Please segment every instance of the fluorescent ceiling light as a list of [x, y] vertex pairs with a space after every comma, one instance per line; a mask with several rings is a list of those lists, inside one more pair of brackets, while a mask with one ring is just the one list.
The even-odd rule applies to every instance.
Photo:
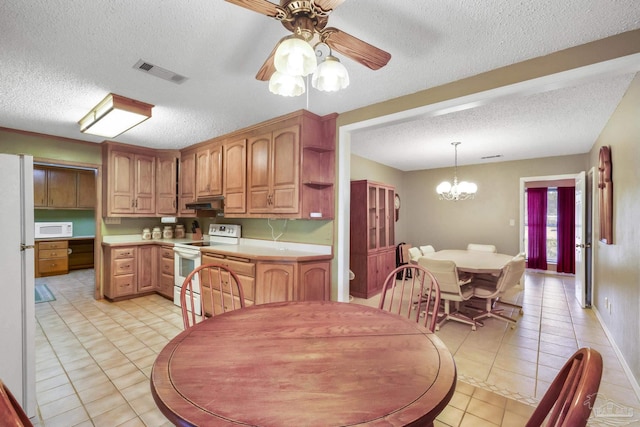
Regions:
[[110, 138], [117, 136], [151, 117], [151, 112], [153, 105], [134, 100], [113, 94], [109, 94], [85, 116], [79, 122], [81, 132]]

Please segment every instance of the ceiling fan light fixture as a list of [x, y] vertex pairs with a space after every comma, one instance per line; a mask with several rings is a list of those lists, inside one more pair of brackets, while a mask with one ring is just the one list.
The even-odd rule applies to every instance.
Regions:
[[281, 41], [276, 50], [274, 60], [274, 64], [277, 71], [294, 76], [306, 76], [314, 72], [317, 67], [317, 62], [314, 50], [308, 42], [298, 35], [292, 35]]
[[276, 70], [272, 75], [269, 81], [269, 88], [270, 92], [278, 95], [290, 97], [302, 95], [305, 91], [305, 86], [303, 78], [300, 76], [294, 76]]
[[312, 77], [312, 86], [321, 91], [332, 92], [347, 88], [350, 82], [347, 69], [338, 59], [330, 55], [325, 58], [325, 59], [317, 68]]

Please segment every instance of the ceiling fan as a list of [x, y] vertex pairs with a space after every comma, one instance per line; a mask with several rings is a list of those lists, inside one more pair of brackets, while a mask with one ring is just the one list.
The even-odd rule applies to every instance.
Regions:
[[[329, 48], [338, 52], [371, 69], [376, 70], [386, 65], [391, 57], [389, 53], [365, 42], [337, 28], [327, 27], [329, 14], [345, 0], [281, 0], [279, 5], [265, 0], [225, 0], [231, 3], [276, 19], [281, 22], [285, 28], [309, 42], [316, 38], [318, 42], [326, 44]], [[277, 44], [256, 75], [256, 79], [263, 81], [268, 81], [276, 70], [274, 60]]]

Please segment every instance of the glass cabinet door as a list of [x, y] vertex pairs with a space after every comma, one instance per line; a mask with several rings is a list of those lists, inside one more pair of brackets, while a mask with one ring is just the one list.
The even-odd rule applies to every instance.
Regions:
[[376, 187], [372, 186], [368, 186], [368, 249], [370, 250], [378, 248], [378, 233], [377, 206], [377, 194]]
[[379, 238], [378, 243], [378, 248], [380, 248], [388, 246], [388, 238], [387, 215], [387, 189], [379, 186], [378, 191], [378, 214], [377, 214]]

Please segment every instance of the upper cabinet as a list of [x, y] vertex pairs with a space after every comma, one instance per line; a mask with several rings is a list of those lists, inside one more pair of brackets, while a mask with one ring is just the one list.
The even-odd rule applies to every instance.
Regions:
[[248, 202], [248, 210], [250, 214], [260, 214], [297, 213], [299, 209], [299, 165], [300, 135], [299, 126], [295, 125], [249, 138], [248, 143], [248, 182], [247, 186]]
[[256, 126], [246, 133], [247, 137], [247, 214], [238, 216], [261, 218], [269, 217], [311, 219], [332, 219], [334, 214], [335, 148], [335, 115], [320, 117], [303, 110]]
[[167, 152], [112, 142], [103, 142], [103, 199], [104, 216], [159, 216], [163, 215], [196, 216], [197, 212], [186, 208], [186, 204], [220, 196], [224, 196], [224, 216], [234, 218], [334, 219], [335, 148], [336, 114], [320, 117], [303, 109], [232, 133], [193, 145], [178, 152]]
[[212, 196], [218, 196], [222, 195], [222, 148], [221, 144], [215, 142], [196, 150], [196, 198], [204, 198]]
[[[104, 167], [103, 182], [103, 215], [108, 217], [129, 216], [142, 216], [146, 217], [159, 215], [175, 214], [177, 208], [176, 195], [176, 177], [177, 173], [175, 169], [178, 156], [177, 152], [167, 152], [109, 142], [104, 142], [103, 147], [103, 163]], [[163, 176], [157, 187], [157, 177], [160, 172]], [[170, 175], [167, 180], [165, 174]]]
[[239, 139], [233, 140], [223, 143], [223, 193], [225, 200], [225, 214], [229, 216], [237, 214], [242, 214], [246, 212], [246, 187], [247, 165], [247, 141], [244, 137]]
[[93, 209], [95, 206], [96, 192], [95, 173], [93, 170], [85, 170], [66, 168], [34, 165], [34, 208], [41, 208], [68, 209]]
[[160, 155], [157, 157], [156, 170], [156, 213], [159, 215], [175, 216], [178, 210], [177, 205], [177, 168], [178, 156], [174, 154]]
[[196, 182], [196, 153], [193, 151], [183, 151], [180, 156], [179, 177], [178, 185], [179, 189], [179, 216], [192, 217], [196, 215], [196, 211], [192, 209], [187, 209], [186, 206], [187, 203], [195, 202], [196, 198], [195, 184]]

